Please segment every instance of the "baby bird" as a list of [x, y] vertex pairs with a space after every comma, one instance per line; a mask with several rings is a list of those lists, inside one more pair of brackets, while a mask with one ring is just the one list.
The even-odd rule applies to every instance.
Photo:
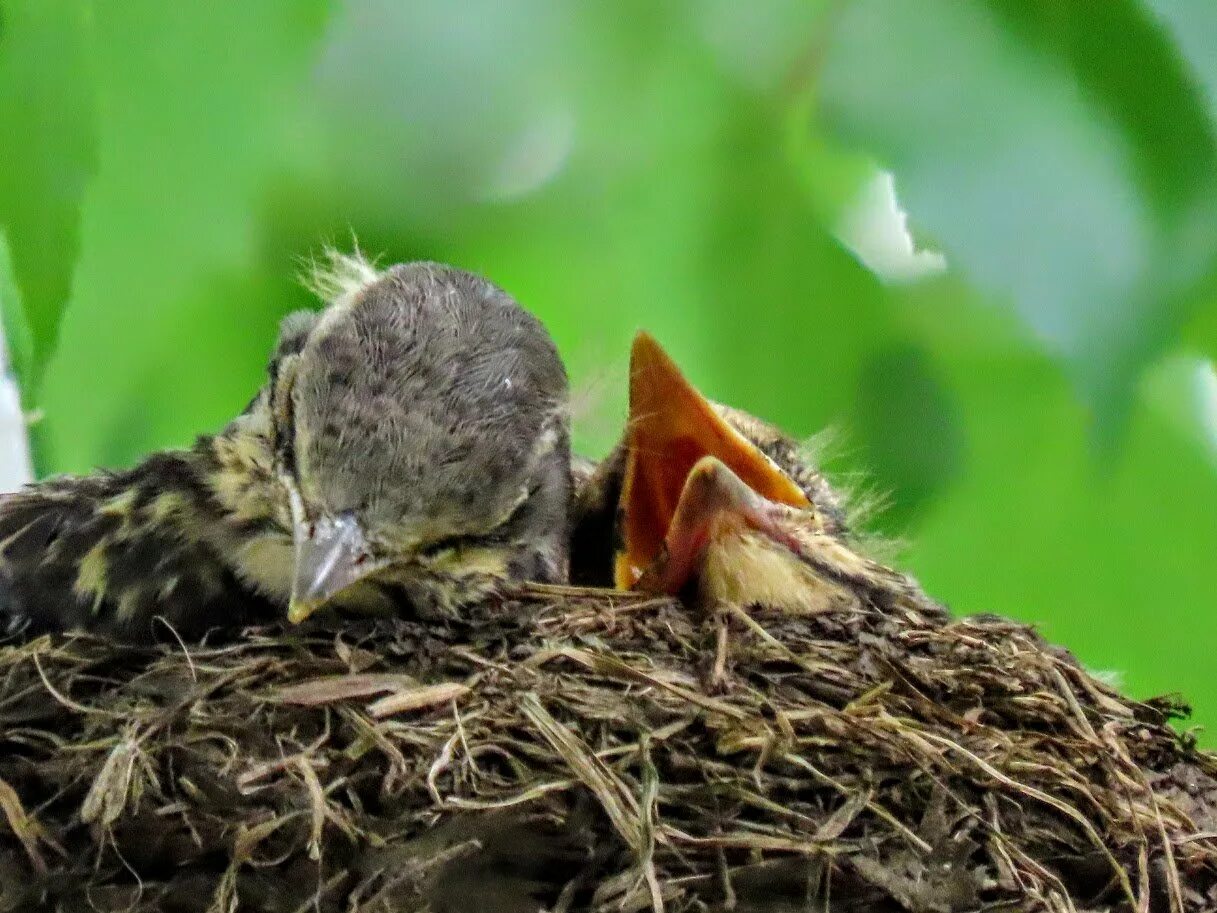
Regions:
[[503, 291], [476, 275], [434, 263], [410, 263], [378, 272], [359, 258], [338, 257], [317, 284], [329, 304], [321, 313], [295, 313], [284, 320], [265, 383], [244, 412], [216, 435], [200, 437], [191, 449], [159, 452], [131, 470], [49, 480], [0, 499], [0, 626], [12, 634], [83, 628], [137, 641], [169, 633], [167, 626], [185, 637], [283, 613], [298, 622], [323, 605], [390, 612], [408, 604], [421, 611], [450, 612], [509, 580], [561, 581], [566, 578], [570, 487], [566, 373], [546, 329]]
[[862, 554], [847, 529], [842, 501], [821, 473], [803, 459], [796, 444], [769, 425], [741, 411], [709, 401], [693, 387], [651, 335], [638, 334], [631, 353], [629, 417], [623, 441], [600, 467], [577, 466], [576, 522], [573, 541], [574, 573], [581, 583], [605, 583], [608, 577], [619, 588], [686, 596], [703, 608], [758, 605], [794, 614], [856, 608], [865, 600], [886, 610], [907, 607], [941, 613], [910, 578]]

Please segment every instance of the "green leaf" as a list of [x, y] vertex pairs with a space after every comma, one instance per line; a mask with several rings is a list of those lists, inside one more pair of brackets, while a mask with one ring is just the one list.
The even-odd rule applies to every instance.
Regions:
[[1186, 0], [1144, 0], [1145, 4], [1153, 13], [1173, 40], [1178, 54], [1191, 70], [1194, 78], [1206, 96], [1211, 117], [1217, 120], [1217, 53], [1213, 53], [1217, 45], [1217, 5]]
[[[47, 368], [41, 401], [46, 417], [37, 429], [36, 450], [41, 471], [83, 471], [95, 465], [124, 465], [155, 447], [185, 443], [238, 413], [259, 382], [260, 364], [272, 341], [275, 315], [296, 302], [288, 295], [260, 295], [265, 287], [282, 288], [297, 267], [290, 254], [278, 255], [261, 247], [260, 214], [278, 183], [307, 168], [313, 154], [301, 109], [327, 6], [286, 0], [216, 7], [145, 0], [98, 3], [93, 67], [104, 118], [98, 121], [97, 170], [84, 208], [76, 280], [55, 356]], [[207, 383], [211, 396], [189, 400], [182, 393], [194, 383]]]
[[1119, 672], [1125, 691], [1140, 697], [1179, 691], [1194, 705], [1197, 721], [1210, 727], [1206, 742], [1216, 745], [1217, 681], [1212, 675], [1211, 646], [1217, 636], [1217, 616], [1212, 611], [1212, 555], [1217, 549], [1217, 527], [1210, 520], [1217, 511], [1217, 382], [1195, 370], [1200, 363], [1172, 360], [1147, 372], [1136, 388], [1123, 446], [1108, 465], [1099, 466], [1090, 456], [1087, 413], [1078, 405], [1066, 377], [1035, 352], [998, 355], [944, 342], [935, 350], [935, 359], [959, 405], [970, 453], [961, 475], [937, 497], [911, 541], [908, 562], [930, 591], [947, 600], [957, 613], [993, 612], [1040, 625], [1049, 641], [1067, 646], [1090, 668]]
[[963, 4], [945, 0], [893, 5], [873, 0], [860, 0], [846, 7], [835, 26], [821, 82], [823, 112], [840, 137], [871, 150], [895, 172], [898, 192], [917, 227], [932, 234], [951, 262], [1015, 310], [1047, 351], [1060, 358], [1101, 419], [1118, 417], [1126, 407], [1137, 372], [1165, 349], [1196, 306], [1217, 265], [1210, 241], [1217, 229], [1217, 160], [1206, 112], [1172, 45], [1140, 8], [1125, 0], [1101, 4], [1017, 3]]
[[91, 6], [86, 0], [12, 0], [0, 10], [0, 163], [0, 226], [6, 227], [13, 274], [20, 291], [20, 305], [6, 296], [4, 313], [5, 327], [25, 399], [29, 402], [49, 356], [54, 350], [64, 309], [68, 299], [79, 244], [81, 203], [96, 164], [95, 117], [90, 61], [92, 35]]
[[857, 413], [861, 438], [869, 444], [865, 455], [876, 485], [889, 494], [891, 505], [878, 520], [887, 533], [901, 535], [910, 527], [910, 520], [931, 507], [962, 472], [964, 451], [961, 414], [953, 392], [942, 382], [930, 355], [923, 348], [906, 343], [878, 349], [866, 361], [859, 379]]
[[[395, 260], [421, 256], [456, 263], [491, 276], [543, 319], [561, 348], [575, 391], [576, 445], [586, 453], [601, 454], [622, 436], [630, 338], [642, 326], [654, 332], [700, 383], [721, 388], [731, 372], [711, 354], [718, 303], [706, 269], [706, 237], [718, 217], [714, 196], [724, 176], [709, 153], [731, 129], [733, 92], [679, 7], [640, 3], [628, 18], [613, 5], [587, 7], [572, 23], [561, 8], [525, 0], [516, 10], [550, 10], [541, 20], [527, 19], [524, 54], [513, 42], [524, 21], [496, 8], [488, 23], [461, 13], [450, 23], [431, 6], [421, 19], [397, 14], [378, 23], [392, 34], [387, 47], [354, 54], [348, 45], [376, 43], [346, 22], [332, 34], [349, 71], [322, 72], [328, 94], [336, 85], [367, 86], [384, 76], [375, 94], [326, 122], [338, 169], [326, 176], [329, 188], [337, 186], [366, 247]], [[506, 200], [484, 196], [484, 177], [540, 101], [569, 105], [575, 127], [573, 146], [554, 174], [531, 192]], [[395, 62], [402, 49], [418, 47], [433, 61], [434, 99], [419, 108], [418, 70]], [[482, 82], [445, 80], [441, 74], [463, 67], [468, 53], [479, 56], [478, 69], [499, 54], [510, 61]], [[410, 172], [358, 164], [389, 148], [393, 158], [419, 166]], [[411, 118], [401, 118], [399, 98], [411, 106]], [[369, 132], [381, 145], [361, 149]], [[512, 35], [504, 45], [493, 33]], [[462, 142], [463, 130], [478, 136]]]

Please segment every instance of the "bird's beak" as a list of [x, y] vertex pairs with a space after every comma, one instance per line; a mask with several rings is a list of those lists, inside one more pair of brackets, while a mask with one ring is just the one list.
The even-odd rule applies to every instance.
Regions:
[[348, 513], [331, 518], [324, 518], [307, 525], [301, 520], [295, 524], [295, 565], [288, 619], [293, 623], [301, 622], [339, 593], [366, 576], [375, 568], [368, 559], [364, 534], [355, 518]]
[[[722, 506], [697, 503], [708, 492], [721, 490], [718, 480], [733, 478], [762, 499], [796, 507], [808, 507], [810, 502], [799, 486], [764, 453], [720, 416], [713, 405], [692, 386], [669, 356], [649, 334], [639, 332], [634, 341], [631, 356], [629, 422], [626, 435], [627, 455], [621, 498], [622, 546], [615, 559], [614, 575], [617, 588], [632, 589], [660, 556], [673, 547], [668, 534], [685, 535], [686, 523], [671, 529], [679, 507], [682, 516], [712, 516]], [[693, 484], [689, 484], [694, 467], [719, 466], [731, 472], [699, 472]], [[698, 543], [674, 543], [681, 552], [698, 551]], [[730, 501], [741, 506], [747, 501], [737, 492]]]

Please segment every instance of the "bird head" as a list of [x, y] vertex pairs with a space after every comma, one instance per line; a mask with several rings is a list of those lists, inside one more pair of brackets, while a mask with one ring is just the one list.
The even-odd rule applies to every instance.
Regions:
[[[788, 443], [778, 432], [747, 414], [710, 402], [689, 381], [650, 334], [638, 333], [631, 353], [630, 416], [625, 439], [623, 475], [618, 521], [622, 525], [614, 570], [615, 583], [621, 588], [632, 588], [668, 550], [675, 522], [692, 507], [698, 514], [706, 514], [710, 497], [730, 501], [731, 512], [741, 512], [750, 504], [782, 505], [799, 510], [800, 522], [824, 530], [835, 523], [837, 515], [835, 497], [819, 473], [791, 458], [779, 460], [762, 448], [766, 441], [778, 446]], [[683, 541], [681, 552], [700, 547]]]
[[410, 263], [378, 272], [359, 259], [339, 258], [318, 284], [330, 305], [320, 314], [292, 315], [283, 324], [268, 393], [276, 474], [283, 493], [280, 522], [291, 529], [295, 558], [288, 618], [298, 622], [328, 602], [362, 608], [388, 607], [401, 597], [445, 607], [457, 606], [506, 578], [556, 580], [565, 575], [569, 470], [566, 376], [555, 347], [543, 326], [504, 292], [481, 277], [436, 263]]

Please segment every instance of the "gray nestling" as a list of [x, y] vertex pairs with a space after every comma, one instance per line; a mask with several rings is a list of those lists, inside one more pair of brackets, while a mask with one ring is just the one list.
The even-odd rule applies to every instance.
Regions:
[[503, 291], [477, 275], [435, 263], [412, 263], [378, 271], [360, 258], [336, 256], [315, 283], [328, 307], [285, 318], [265, 383], [245, 410], [216, 435], [200, 437], [190, 449], [158, 452], [131, 470], [47, 480], [0, 499], [0, 622], [11, 634], [80, 628], [137, 640], [156, 635], [158, 617], [184, 637], [282, 613], [297, 621], [324, 605], [394, 611], [408, 603], [421, 610], [449, 612], [511, 580], [561, 581], [567, 576], [570, 484], [567, 379], [555, 347], [543, 326]]

